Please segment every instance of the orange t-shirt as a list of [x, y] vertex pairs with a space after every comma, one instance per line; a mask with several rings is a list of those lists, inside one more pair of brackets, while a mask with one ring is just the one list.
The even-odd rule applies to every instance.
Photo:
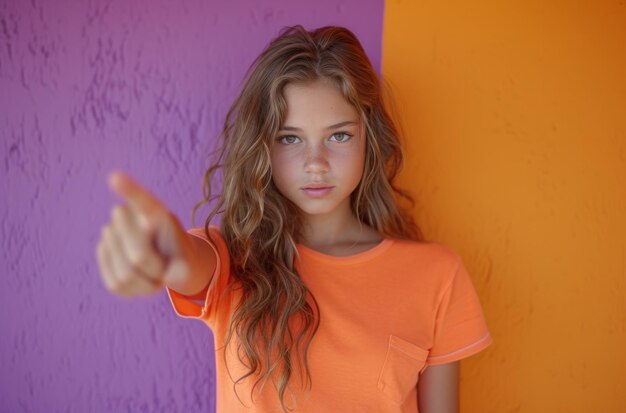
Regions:
[[[417, 385], [419, 376], [428, 366], [456, 361], [473, 355], [492, 343], [475, 289], [459, 255], [443, 244], [385, 239], [381, 243], [364, 252], [346, 257], [329, 256], [298, 244], [300, 259], [295, 263], [299, 274], [317, 301], [320, 309], [320, 324], [309, 350], [309, 364], [312, 381], [311, 390], [293, 390], [296, 412], [417, 412]], [[209, 243], [217, 253], [218, 264], [208, 288], [196, 296], [185, 296], [171, 289], [167, 291], [176, 313], [182, 317], [200, 319], [213, 331], [216, 353], [217, 395], [217, 412], [281, 412], [275, 387], [269, 382], [260, 391], [258, 385], [251, 401], [250, 392], [255, 380], [248, 379], [234, 388], [231, 376], [238, 379], [244, 372], [233, 353], [227, 351], [228, 371], [224, 362], [223, 346], [231, 317], [240, 296], [239, 291], [225, 288], [230, 280], [229, 257], [227, 246], [217, 227], [211, 225], [210, 230], [216, 244]], [[188, 232], [207, 241], [203, 228], [191, 228]], [[293, 407], [294, 399], [287, 396], [287, 405]], [[203, 300], [204, 305], [197, 304], [194, 299]]]

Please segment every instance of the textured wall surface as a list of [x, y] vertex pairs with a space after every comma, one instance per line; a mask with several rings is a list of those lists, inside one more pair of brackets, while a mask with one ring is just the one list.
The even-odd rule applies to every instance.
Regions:
[[[110, 218], [110, 209], [119, 201], [108, 190], [105, 179], [110, 169], [122, 168], [148, 187], [170, 207], [188, 228], [191, 224], [191, 206], [201, 199], [201, 180], [205, 165], [205, 156], [219, 130], [223, 118], [251, 61], [284, 25], [300, 23], [309, 28], [330, 24], [346, 25], [358, 35], [375, 65], [379, 66], [383, 4], [381, 0], [253, 1], [206, 1], [90, 0], [22, 1], [0, 0], [0, 126], [2, 169], [0, 180], [1, 276], [4, 284], [0, 290], [0, 412], [205, 412], [213, 410], [213, 347], [210, 332], [200, 323], [176, 318], [165, 293], [128, 302], [109, 294], [100, 282], [94, 250], [102, 227]], [[195, 223], [204, 222], [201, 213]]]
[[394, 86], [405, 127], [409, 158], [403, 181], [417, 199], [416, 215], [428, 238], [446, 243], [462, 254], [478, 291], [494, 342], [493, 346], [461, 363], [462, 412], [572, 413], [593, 412], [626, 412], [626, 155], [626, 1], [569, 2], [565, 1], [499, 1], [406, 2], [387, 0], [383, 36], [383, 73]]

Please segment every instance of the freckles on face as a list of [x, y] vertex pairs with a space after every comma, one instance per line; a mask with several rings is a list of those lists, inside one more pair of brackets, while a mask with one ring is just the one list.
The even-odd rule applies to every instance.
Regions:
[[[279, 191], [307, 213], [330, 212], [349, 201], [349, 196], [361, 180], [365, 161], [365, 137], [359, 114], [356, 110], [343, 96], [336, 85], [327, 80], [317, 80], [312, 82], [287, 84], [283, 92], [287, 105], [285, 120], [277, 136], [273, 139], [270, 149], [273, 180]], [[310, 186], [318, 187], [311, 191]]]

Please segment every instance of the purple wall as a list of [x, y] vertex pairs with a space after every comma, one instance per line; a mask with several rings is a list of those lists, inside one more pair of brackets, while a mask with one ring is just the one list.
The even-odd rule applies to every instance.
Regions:
[[[154, 1], [102, 0], [16, 1], [0, 0], [0, 127], [2, 164], [1, 197], [2, 280], [0, 322], [0, 411], [21, 412], [145, 412], [213, 411], [213, 339], [203, 323], [176, 318], [165, 293], [128, 302], [106, 292], [99, 278], [95, 250], [101, 227], [110, 219], [111, 206], [120, 201], [107, 190], [105, 177], [112, 168], [122, 168], [147, 186], [171, 208], [189, 228], [191, 208], [201, 197], [201, 178], [206, 165], [204, 159], [244, 73], [255, 56], [284, 25], [300, 23], [309, 28], [330, 24], [346, 25], [359, 36], [375, 64], [379, 68], [383, 0], [318, 0], [314, 2], [273, 1]], [[200, 214], [195, 224], [204, 222]]]

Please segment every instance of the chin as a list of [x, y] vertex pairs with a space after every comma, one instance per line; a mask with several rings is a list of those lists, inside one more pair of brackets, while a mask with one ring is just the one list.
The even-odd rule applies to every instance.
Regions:
[[316, 206], [306, 205], [307, 206], [298, 205], [299, 208], [304, 214], [309, 215], [325, 215], [331, 213], [335, 210], [335, 206], [321, 205]]

